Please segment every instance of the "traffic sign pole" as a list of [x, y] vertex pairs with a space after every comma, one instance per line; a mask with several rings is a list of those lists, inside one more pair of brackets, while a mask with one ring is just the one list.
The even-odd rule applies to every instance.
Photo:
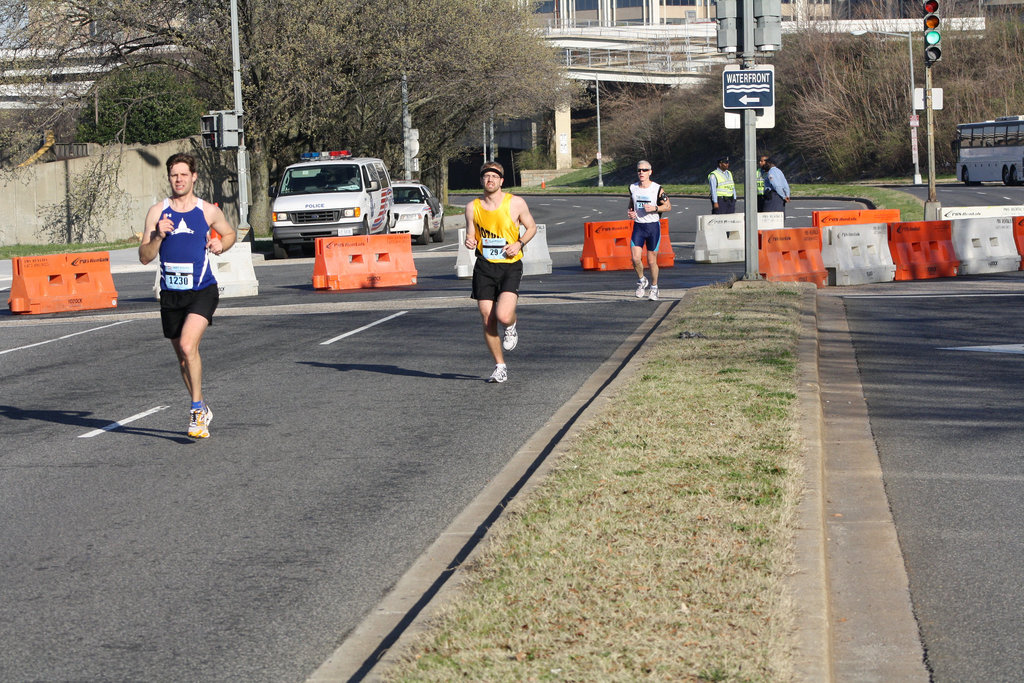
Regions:
[[[758, 238], [756, 204], [756, 111], [752, 108], [746, 108], [743, 112], [744, 150], [744, 169], [745, 269], [744, 280], [760, 280], [758, 258]], [[742, 71], [754, 69], [754, 29], [755, 25], [754, 14], [754, 0], [743, 0], [743, 36]]]

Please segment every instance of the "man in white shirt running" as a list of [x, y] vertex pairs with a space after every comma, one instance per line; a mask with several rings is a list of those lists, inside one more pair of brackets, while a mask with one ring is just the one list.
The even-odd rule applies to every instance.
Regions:
[[636, 298], [643, 298], [648, 285], [648, 279], [644, 276], [643, 253], [646, 246], [648, 262], [651, 272], [650, 289], [647, 297], [654, 302], [659, 298], [657, 253], [660, 245], [661, 233], [660, 214], [671, 210], [671, 203], [660, 185], [649, 180], [652, 170], [650, 162], [642, 160], [637, 163], [638, 182], [631, 184], [629, 188], [630, 197], [627, 215], [634, 222], [631, 240], [631, 252], [632, 262], [638, 278], [635, 294]]

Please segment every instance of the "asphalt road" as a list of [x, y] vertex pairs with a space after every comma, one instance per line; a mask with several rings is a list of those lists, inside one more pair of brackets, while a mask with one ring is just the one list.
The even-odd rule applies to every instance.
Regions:
[[[455, 231], [441, 245], [414, 246], [419, 279], [415, 287], [353, 292], [318, 292], [311, 288], [312, 259], [273, 261], [256, 267], [261, 293], [255, 298], [225, 299], [202, 345], [205, 393], [215, 413], [209, 441], [186, 439], [187, 399], [168, 343], [160, 336], [152, 269], [122, 265], [114, 277], [120, 300], [116, 310], [34, 316], [0, 315], [0, 535], [0, 681], [300, 681], [317, 668], [410, 565], [517, 450], [658, 306], [632, 297], [634, 276], [627, 272], [583, 272], [578, 265], [583, 221], [622, 217], [623, 198], [530, 198], [536, 218], [546, 226], [554, 273], [525, 279], [518, 350], [509, 355], [510, 382], [493, 386], [482, 381], [492, 369], [467, 281], [455, 277]], [[686, 289], [743, 274], [743, 264], [699, 265], [689, 262], [696, 219], [681, 199], [673, 215], [680, 227], [673, 239], [680, 263], [663, 271], [663, 299], [679, 298]], [[116, 254], [116, 262], [132, 262], [129, 254]]]
[[1017, 681], [1024, 670], [1024, 656], [1017, 645], [1023, 636], [1020, 586], [1024, 584], [1024, 544], [1016, 524], [1024, 513], [1024, 469], [1020, 457], [1024, 444], [1019, 422], [1024, 405], [1019, 386], [1024, 382], [1024, 328], [1018, 314], [1024, 302], [1024, 273], [1015, 273], [897, 284], [882, 292], [879, 286], [864, 287], [843, 296], [886, 489], [905, 562], [913, 605], [932, 678], [936, 682]]
[[[316, 669], [418, 556], [517, 450], [654, 310], [654, 304], [631, 297], [634, 277], [630, 272], [583, 272], [578, 265], [583, 221], [622, 219], [626, 198], [526, 196], [538, 221], [546, 224], [554, 273], [525, 279], [521, 308], [520, 347], [509, 356], [510, 381], [502, 386], [483, 383], [491, 368], [467, 282], [454, 274], [455, 231], [440, 245], [413, 246], [420, 282], [414, 287], [348, 292], [317, 292], [310, 287], [312, 259], [272, 261], [257, 267], [260, 297], [224, 300], [203, 345], [205, 391], [215, 413], [210, 440], [195, 443], [184, 437], [187, 403], [168, 343], [160, 337], [152, 269], [115, 274], [120, 303], [115, 311], [23, 317], [0, 314], [0, 528], [5, 542], [0, 561], [0, 680], [299, 681]], [[663, 298], [680, 298], [688, 288], [743, 275], [743, 264], [700, 265], [691, 262], [696, 216], [707, 211], [707, 198], [679, 198], [670, 216], [677, 264], [663, 271]], [[791, 203], [786, 225], [806, 227], [815, 208], [849, 208], [839, 202]]]

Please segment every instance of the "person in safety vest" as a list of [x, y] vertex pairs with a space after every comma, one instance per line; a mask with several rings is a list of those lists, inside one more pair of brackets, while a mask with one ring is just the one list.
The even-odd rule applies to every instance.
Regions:
[[768, 169], [767, 166], [768, 155], [760, 155], [758, 161], [758, 167], [756, 173], [757, 203], [757, 212], [764, 212], [765, 190], [765, 181]]
[[195, 158], [189, 154], [174, 154], [166, 162], [171, 196], [153, 205], [147, 214], [139, 250], [140, 263], [147, 264], [160, 256], [160, 309], [164, 336], [170, 340], [178, 359], [181, 374], [191, 398], [190, 421], [187, 433], [191, 438], [208, 438], [212, 412], [204, 400], [202, 389], [202, 364], [199, 353], [199, 344], [212, 320], [219, 301], [219, 291], [209, 254], [220, 255], [236, 242], [236, 229], [229, 224], [220, 208], [213, 203], [205, 202], [194, 194], [194, 187], [198, 177]]
[[643, 252], [646, 246], [648, 262], [651, 272], [650, 290], [647, 294], [650, 301], [657, 301], [659, 297], [657, 254], [660, 246], [661, 232], [660, 218], [662, 213], [671, 210], [671, 203], [660, 185], [650, 180], [652, 168], [648, 160], [640, 160], [637, 165], [638, 181], [629, 186], [630, 197], [626, 215], [634, 222], [631, 237], [631, 259], [638, 278], [635, 294], [636, 298], [643, 298], [649, 282], [644, 275]]
[[712, 207], [712, 214], [728, 214], [735, 213], [736, 195], [735, 184], [729, 166], [730, 161], [728, 155], [718, 158], [718, 167], [711, 172], [708, 177]]
[[[502, 164], [493, 161], [483, 164], [480, 173], [484, 194], [468, 204], [465, 212], [466, 224], [465, 248], [476, 250], [476, 262], [474, 267], [471, 297], [477, 300], [483, 324], [485, 340], [495, 362], [495, 369], [487, 380], [493, 384], [507, 381], [507, 369], [502, 351], [512, 351], [518, 344], [516, 303], [523, 271], [524, 248], [537, 232], [537, 226], [523, 198], [502, 191], [504, 172]], [[505, 327], [503, 338], [498, 337], [498, 323]], [[520, 236], [520, 224], [526, 230]]]

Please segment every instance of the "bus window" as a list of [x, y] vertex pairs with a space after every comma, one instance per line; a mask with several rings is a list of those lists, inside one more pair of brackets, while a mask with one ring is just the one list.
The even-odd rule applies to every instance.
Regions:
[[1006, 136], [1006, 146], [1015, 146], [1021, 144], [1020, 135], [1020, 124], [1008, 124]]

